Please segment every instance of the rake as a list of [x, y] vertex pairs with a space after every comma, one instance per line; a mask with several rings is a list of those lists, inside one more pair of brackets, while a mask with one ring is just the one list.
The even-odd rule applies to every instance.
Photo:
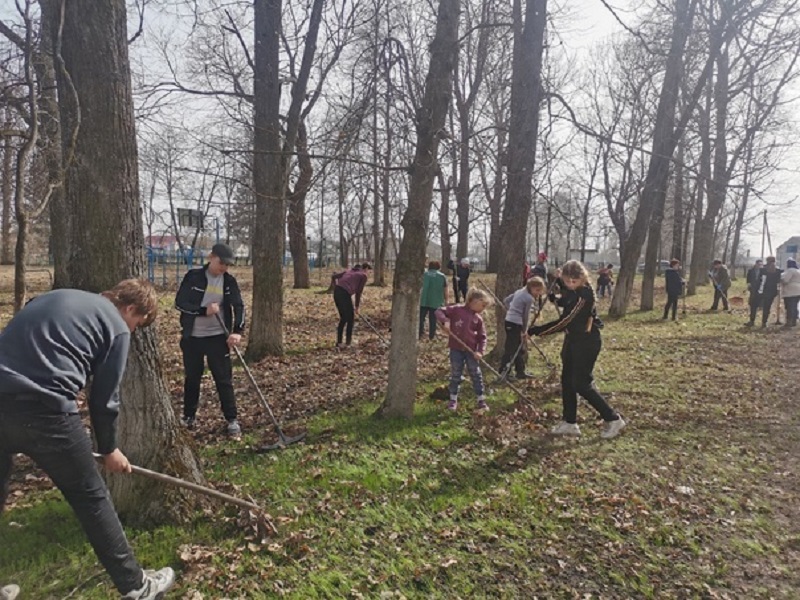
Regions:
[[[299, 442], [305, 438], [307, 432], [303, 432], [295, 436], [286, 436], [283, 431], [269, 404], [257, 383], [238, 346], [233, 345], [233, 348], [249, 379], [257, 395], [261, 401], [274, 425], [279, 438], [278, 443], [262, 446], [255, 451], [260, 453], [283, 448], [289, 445]], [[215, 313], [218, 322], [227, 336], [231, 334], [220, 317], [219, 313]]]
[[[278, 532], [276, 527], [262, 507], [252, 502], [226, 494], [217, 490], [135, 465], [130, 465], [132, 473], [185, 489], [232, 504], [247, 511], [250, 519], [254, 520], [257, 531], [261, 534], [270, 535]], [[103, 456], [93, 452], [94, 459], [102, 463]]]

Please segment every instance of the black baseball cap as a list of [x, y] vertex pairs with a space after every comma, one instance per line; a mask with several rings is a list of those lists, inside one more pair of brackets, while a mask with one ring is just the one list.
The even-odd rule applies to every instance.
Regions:
[[235, 264], [235, 256], [233, 251], [227, 244], [219, 243], [212, 246], [211, 253], [218, 257], [223, 264], [227, 265], [231, 265]]

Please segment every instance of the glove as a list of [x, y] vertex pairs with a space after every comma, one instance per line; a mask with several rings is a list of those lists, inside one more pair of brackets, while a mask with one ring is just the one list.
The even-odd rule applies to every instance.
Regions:
[[554, 292], [550, 292], [548, 295], [548, 300], [553, 303], [555, 304], [558, 301]]
[[530, 327], [527, 332], [529, 336], [539, 336], [543, 332], [545, 328], [542, 326], [535, 325], [531, 327]]

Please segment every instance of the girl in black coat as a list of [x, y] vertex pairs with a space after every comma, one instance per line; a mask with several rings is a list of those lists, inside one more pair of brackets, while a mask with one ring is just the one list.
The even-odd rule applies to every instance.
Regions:
[[552, 429], [551, 434], [580, 436], [580, 429], [577, 423], [577, 395], [585, 398], [604, 420], [606, 425], [600, 436], [606, 439], [615, 438], [625, 428], [626, 423], [615, 410], [611, 408], [594, 386], [593, 369], [602, 345], [600, 331], [602, 324], [597, 316], [595, 294], [588, 281], [589, 272], [581, 262], [572, 260], [567, 262], [557, 274], [563, 283], [564, 292], [558, 302], [563, 308], [560, 318], [544, 325], [528, 328], [528, 335], [544, 336], [562, 331], [566, 333], [561, 353], [562, 363], [561, 385], [562, 389], [563, 421]]

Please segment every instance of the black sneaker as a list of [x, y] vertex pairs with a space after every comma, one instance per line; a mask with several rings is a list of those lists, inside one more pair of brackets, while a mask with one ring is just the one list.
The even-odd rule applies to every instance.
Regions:
[[196, 429], [196, 418], [193, 416], [184, 416], [182, 421], [186, 429], [192, 431]]
[[534, 376], [526, 372], [521, 372], [523, 373], [516, 373], [515, 378], [521, 380], [528, 379], [532, 379], [535, 377]]

